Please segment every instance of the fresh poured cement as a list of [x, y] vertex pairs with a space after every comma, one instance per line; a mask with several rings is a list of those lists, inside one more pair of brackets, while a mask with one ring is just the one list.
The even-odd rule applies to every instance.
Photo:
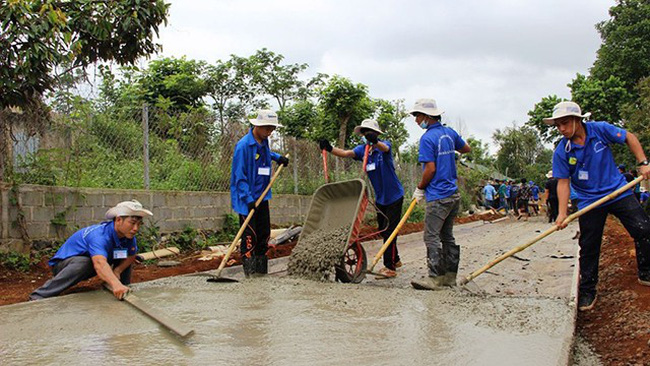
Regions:
[[[412, 290], [408, 284], [411, 279], [426, 273], [424, 245], [419, 234], [400, 238], [400, 254], [405, 265], [395, 280], [376, 280], [369, 278], [360, 285], [313, 281], [275, 276], [232, 283], [207, 283], [204, 276], [188, 276], [163, 279], [132, 286], [140, 299], [194, 328], [195, 335], [182, 341], [130, 306], [104, 291], [76, 294], [34, 302], [0, 307], [0, 359], [3, 365], [26, 364], [84, 364], [93, 363], [128, 364], [297, 365], [564, 365], [569, 359], [575, 316], [575, 300], [571, 295], [571, 259], [553, 259], [555, 253], [573, 253], [569, 230], [543, 240], [535, 251], [521, 252], [529, 262], [512, 259], [480, 278], [479, 285], [496, 296], [475, 296], [459, 289], [433, 292]], [[540, 223], [458, 226], [457, 237], [462, 247], [461, 272], [475, 269], [476, 263], [510, 248], [546, 226]], [[565, 287], [558, 280], [549, 280], [549, 274], [564, 274]], [[533, 264], [536, 260], [557, 263], [554, 268], [548, 263], [538, 268]], [[546, 283], [558, 283], [552, 291], [545, 288]], [[377, 250], [370, 244], [367, 252], [372, 256]], [[524, 290], [517, 290], [518, 277]]]
[[294, 276], [319, 281], [326, 281], [334, 278], [334, 265], [340, 262], [341, 256], [345, 249], [345, 244], [348, 240], [350, 229], [349, 227], [343, 227], [333, 230], [316, 230], [307, 237], [301, 238], [298, 244], [293, 250], [287, 266], [288, 274]]

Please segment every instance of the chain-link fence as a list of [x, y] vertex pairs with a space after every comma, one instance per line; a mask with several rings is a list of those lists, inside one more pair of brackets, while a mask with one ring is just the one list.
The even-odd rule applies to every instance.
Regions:
[[[17, 124], [12, 129], [13, 144], [10, 149], [14, 177], [21, 183], [76, 187], [169, 190], [196, 191], [229, 191], [233, 151], [238, 140], [248, 132], [249, 125], [238, 122], [221, 122], [210, 112], [200, 111], [170, 113], [161, 109], [144, 106], [140, 108], [99, 113], [93, 108], [91, 113], [80, 109], [64, 114], [51, 114], [48, 127], [39, 131], [32, 131]], [[281, 135], [283, 131], [277, 131], [270, 138], [272, 150], [289, 155], [291, 163], [275, 184], [274, 191], [278, 193], [310, 194], [325, 182], [322, 156], [316, 142]], [[329, 154], [328, 159], [330, 181], [361, 177], [361, 164], [350, 159], [341, 159]], [[407, 191], [412, 191], [421, 172], [415, 164], [395, 164], [398, 174]]]

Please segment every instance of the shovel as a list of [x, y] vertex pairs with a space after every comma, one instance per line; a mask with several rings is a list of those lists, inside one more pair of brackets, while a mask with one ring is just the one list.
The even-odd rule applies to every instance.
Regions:
[[373, 272], [374, 268], [389, 246], [397, 235], [399, 231], [409, 217], [413, 210], [417, 204], [417, 199], [413, 199], [404, 215], [388, 239], [383, 245], [378, 252], [375, 257], [371, 266], [366, 272], [378, 276], [385, 277], [384, 275], [377, 272]]
[[217, 270], [215, 275], [207, 280], [207, 282], [240, 282], [233, 278], [229, 278], [221, 277], [221, 273], [223, 270], [230, 257], [248, 224], [254, 215], [255, 209], [261, 203], [274, 182], [278, 177], [284, 166], [280, 165], [269, 183], [258, 199], [255, 203], [255, 207], [248, 214], [246, 218], [228, 249]]
[[[481, 268], [473, 272], [459, 282], [459, 286], [465, 286], [465, 288], [471, 292], [476, 293], [482, 292], [479, 287], [472, 280], [478, 276], [491, 268], [505, 259], [508, 258], [534, 244], [558, 230], [558, 225], [553, 225], [553, 226], [530, 241], [520, 246], [514, 248], [493, 260]], [[630, 189], [643, 180], [643, 176], [640, 176], [615, 191], [567, 217], [563, 222], [563, 224], [567, 224], [600, 205], [617, 197], [622, 193]]]

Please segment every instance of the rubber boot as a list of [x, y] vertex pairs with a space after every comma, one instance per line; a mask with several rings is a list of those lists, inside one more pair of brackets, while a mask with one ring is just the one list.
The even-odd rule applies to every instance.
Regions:
[[242, 256], [242, 264], [244, 272], [246, 278], [248, 278], [254, 275], [256, 270], [255, 261], [256, 263], [255, 258], [254, 256], [248, 257], [244, 256], [243, 258]]
[[268, 274], [268, 257], [265, 255], [256, 255], [258, 256], [254, 256], [255, 260], [255, 272], [252, 277], [259, 277]]
[[438, 276], [432, 277], [428, 276], [420, 280], [415, 280], [410, 283], [415, 289], [420, 290], [441, 290], [445, 289], [444, 285], [445, 281], [445, 276]]
[[444, 276], [444, 285], [446, 286], [450, 286], [452, 287], [457, 285], [456, 279], [457, 275], [457, 273], [456, 272], [447, 272]]

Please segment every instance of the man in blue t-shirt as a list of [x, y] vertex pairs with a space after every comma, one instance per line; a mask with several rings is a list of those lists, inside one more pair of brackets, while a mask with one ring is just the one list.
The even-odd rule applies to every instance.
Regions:
[[107, 211], [105, 217], [113, 220], [84, 228], [76, 232], [62, 245], [48, 264], [52, 267], [53, 277], [42, 286], [30, 294], [29, 300], [36, 300], [56, 296], [81, 281], [97, 276], [109, 285], [113, 292], [114, 296], [121, 300], [128, 291], [131, 278], [131, 266], [135, 259], [137, 248], [135, 236], [141, 226], [143, 217], [153, 216], [151, 211], [144, 209], [138, 200], [122, 202]]
[[484, 187], [483, 190], [484, 200], [484, 204], [486, 208], [492, 210], [493, 212], [497, 212], [494, 209], [494, 199], [497, 193], [494, 187], [491, 183], [492, 182], [488, 182]]
[[448, 286], [455, 286], [460, 254], [460, 248], [455, 242], [453, 231], [454, 219], [458, 213], [460, 201], [460, 195], [458, 191], [455, 152], [466, 153], [470, 152], [470, 147], [460, 136], [456, 131], [441, 124], [441, 115], [443, 111], [438, 108], [434, 99], [419, 99], [409, 113], [415, 117], [415, 122], [426, 131], [420, 140], [419, 153], [419, 160], [423, 168], [422, 178], [413, 195], [419, 202], [426, 201], [426, 210], [424, 240], [427, 250], [428, 276], [420, 280], [410, 282], [414, 288], [424, 290], [438, 290]]
[[[556, 224], [560, 230], [567, 226], [563, 222], [568, 216], [567, 210], [570, 188], [576, 192], [578, 208], [582, 209], [622, 187], [627, 183], [624, 176], [619, 173], [614, 161], [610, 145], [615, 144], [626, 144], [637, 160], [639, 173], [647, 179], [650, 178], [650, 167], [642, 146], [634, 134], [605, 122], [583, 122], [582, 118], [589, 117], [589, 113], [583, 115], [579, 106], [572, 102], [560, 102], [554, 108], [552, 117], [543, 119], [547, 125], [555, 125], [563, 137], [555, 150], [553, 158], [553, 176], [558, 179], [557, 189], [559, 208]], [[650, 287], [650, 219], [629, 190], [617, 197], [579, 216], [580, 277], [578, 307], [580, 311], [591, 310], [595, 304], [599, 256], [605, 222], [608, 214], [612, 213], [618, 218], [635, 241], [639, 283]]]
[[[379, 135], [383, 133], [376, 121], [371, 119], [364, 119], [360, 126], [356, 126], [354, 130], [356, 134], [361, 135], [364, 143], [356, 146], [352, 150], [348, 150], [332, 147], [327, 139], [319, 142], [321, 150], [325, 150], [336, 156], [363, 161], [366, 146], [370, 145], [366, 168], [367, 173], [375, 192], [376, 198], [378, 231], [379, 229], [384, 242], [390, 237], [400, 220], [403, 202], [404, 190], [396, 174], [391, 151], [391, 143], [386, 140], [380, 140]], [[397, 235], [384, 253], [383, 261], [385, 268], [380, 269], [378, 279], [387, 278], [392, 278], [396, 276], [396, 268], [400, 267], [401, 263], [397, 247]]]
[[270, 235], [270, 225], [269, 200], [273, 197], [270, 189], [259, 206], [255, 206], [256, 202], [261, 196], [271, 180], [271, 160], [287, 167], [289, 159], [275, 152], [270, 151], [268, 139], [277, 127], [281, 127], [275, 112], [268, 110], [259, 110], [256, 119], [249, 120], [253, 126], [246, 135], [237, 142], [233, 156], [230, 185], [232, 209], [239, 215], [240, 225], [244, 223], [250, 211], [255, 210], [252, 217], [242, 234], [240, 249], [244, 273], [247, 278], [251, 276], [264, 275], [268, 273], [268, 242]]
[[539, 196], [540, 190], [538, 186], [532, 181], [529, 181], [530, 190], [532, 203], [531, 206], [533, 209], [535, 215], [539, 215]]

